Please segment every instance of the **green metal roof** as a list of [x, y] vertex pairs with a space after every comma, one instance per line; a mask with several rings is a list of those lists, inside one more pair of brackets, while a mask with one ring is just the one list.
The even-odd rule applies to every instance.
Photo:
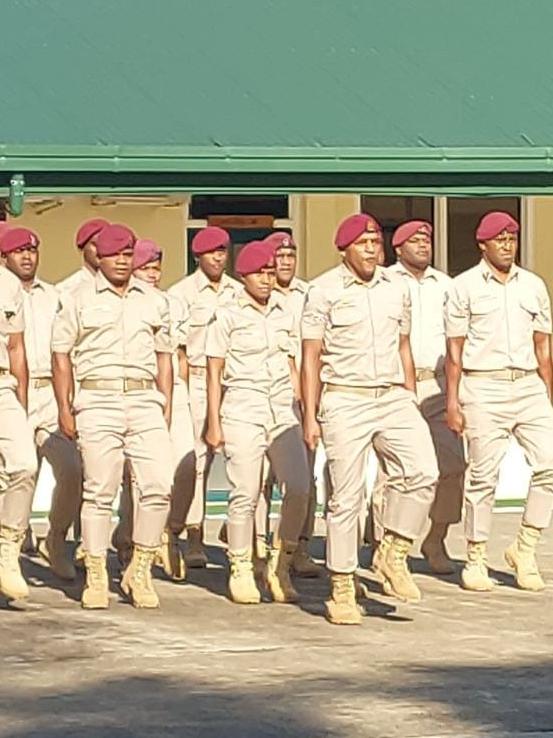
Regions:
[[2, 33], [0, 48], [3, 107], [0, 119], [0, 183], [5, 185], [10, 173], [23, 172], [31, 187], [45, 190], [63, 181], [66, 187], [153, 189], [327, 189], [402, 190], [544, 191], [553, 188], [553, 2], [547, 0], [346, 0], [40, 0], [3, 0], [0, 14]]

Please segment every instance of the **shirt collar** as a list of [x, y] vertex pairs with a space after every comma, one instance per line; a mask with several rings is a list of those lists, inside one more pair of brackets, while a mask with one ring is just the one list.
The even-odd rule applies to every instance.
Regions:
[[[119, 296], [121, 296], [110, 282], [106, 278], [100, 270], [98, 270], [95, 276], [95, 284], [96, 292], [110, 291]], [[136, 290], [144, 293], [148, 285], [144, 282], [131, 275], [128, 286], [127, 293]]]
[[[496, 276], [490, 268], [486, 260], [482, 258], [479, 265], [482, 274], [485, 281], [488, 282], [492, 279], [499, 282]], [[508, 282], [518, 277], [520, 269], [516, 264], [513, 264], [510, 270], [507, 281]]]
[[273, 290], [268, 301], [266, 311], [261, 310], [259, 305], [251, 298], [243, 287], [238, 296], [238, 304], [241, 309], [254, 309], [263, 315], [267, 315], [275, 309], [283, 309], [283, 297], [282, 293]]
[[353, 284], [359, 284], [366, 287], [373, 287], [381, 281], [390, 281], [390, 277], [386, 274], [386, 270], [382, 266], [377, 265], [372, 279], [368, 283], [358, 277], [342, 262], [339, 268], [343, 281], [345, 287], [349, 287]]
[[224, 272], [222, 276], [220, 285], [219, 290], [215, 290], [213, 285], [200, 267], [198, 267], [195, 272], [194, 277], [195, 275], [196, 285], [199, 291], [202, 291], [206, 289], [211, 289], [217, 292], [226, 289], [230, 284], [230, 280], [229, 276]]
[[[306, 284], [301, 280], [294, 276], [291, 281], [288, 287], [288, 293], [294, 291], [305, 294], [307, 290]], [[277, 283], [274, 290], [283, 295], [287, 294], [281, 286]]]

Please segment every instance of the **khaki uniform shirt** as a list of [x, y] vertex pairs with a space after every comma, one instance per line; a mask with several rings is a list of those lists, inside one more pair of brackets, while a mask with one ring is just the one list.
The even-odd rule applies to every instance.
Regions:
[[173, 349], [171, 337], [168, 299], [162, 293], [136, 278], [131, 278], [127, 292], [121, 297], [99, 271], [92, 286], [61, 295], [53, 328], [52, 351], [62, 353], [71, 353], [77, 380], [90, 379], [155, 379], [157, 375], [156, 352], [171, 353]]
[[446, 304], [447, 337], [465, 337], [463, 352], [463, 369], [471, 371], [482, 371], [512, 369], [532, 370], [537, 368], [533, 339], [534, 332], [551, 333], [552, 325], [550, 300], [544, 282], [536, 274], [513, 265], [507, 282], [503, 285], [493, 273], [483, 259], [479, 264], [457, 276], [453, 281], [453, 286]]
[[[232, 396], [245, 398], [245, 394], [234, 390], [247, 391], [247, 395], [260, 395], [279, 405], [284, 404], [292, 408], [293, 390], [291, 382], [289, 358], [294, 357], [297, 345], [297, 325], [293, 315], [287, 311], [281, 294], [273, 292], [265, 311], [261, 310], [243, 290], [233, 304], [218, 308], [208, 328], [206, 348], [206, 356], [225, 359], [222, 382], [228, 393], [226, 398]], [[236, 403], [236, 408], [242, 416], [250, 414], [251, 404], [246, 401]]]
[[52, 376], [51, 363], [51, 351], [52, 329], [59, 299], [59, 294], [55, 287], [36, 278], [30, 289], [23, 289], [25, 325], [25, 345], [30, 378], [48, 378]]
[[90, 287], [94, 284], [95, 276], [84, 264], [81, 268], [57, 284], [56, 288], [59, 292], [70, 291], [72, 292], [86, 286]]
[[23, 333], [25, 325], [23, 303], [23, 292], [19, 280], [10, 272], [6, 268], [0, 267], [0, 371], [0, 388], [14, 386], [14, 378], [9, 374], [10, 364], [8, 350], [8, 344], [9, 334]]
[[179, 347], [186, 347], [188, 326], [188, 312], [187, 308], [176, 296], [165, 293], [168, 300], [170, 320], [171, 338], [173, 349], [173, 358], [172, 356], [174, 384], [181, 384], [185, 381], [178, 375], [180, 370], [177, 351]]
[[[287, 291], [284, 291], [277, 283], [274, 290], [283, 296], [286, 311], [291, 313], [298, 326], [301, 324], [301, 320], [305, 304], [308, 288], [308, 283], [294, 276]], [[301, 363], [301, 337], [298, 330], [298, 344], [296, 354], [296, 361], [298, 368]]]
[[371, 282], [365, 282], [356, 277], [345, 265], [341, 264], [321, 275], [312, 282], [308, 294], [301, 325], [302, 339], [322, 339], [321, 367], [321, 379], [323, 383], [363, 387], [387, 386], [404, 383], [404, 373], [398, 349], [400, 334], [408, 335], [410, 331], [411, 304], [408, 288], [404, 281], [388, 274], [384, 268], [377, 267]]
[[207, 327], [217, 307], [231, 303], [242, 288], [241, 284], [227, 275], [223, 274], [219, 288], [215, 289], [201, 269], [198, 268], [193, 274], [184, 278], [170, 288], [168, 293], [180, 300], [189, 316], [188, 323], [186, 350], [188, 362], [191, 366], [206, 367], [205, 347], [206, 341]]
[[399, 262], [389, 267], [387, 271], [404, 279], [409, 288], [411, 303], [411, 326], [410, 341], [415, 367], [419, 369], [431, 369], [437, 372], [442, 372], [445, 360], [446, 347], [445, 305], [448, 292], [451, 288], [453, 281], [449, 276], [428, 265], [422, 278], [418, 279]]

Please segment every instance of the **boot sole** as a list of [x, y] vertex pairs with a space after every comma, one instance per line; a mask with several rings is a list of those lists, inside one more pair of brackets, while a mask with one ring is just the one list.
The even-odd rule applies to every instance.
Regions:
[[416, 598], [410, 598], [400, 594], [394, 589], [389, 579], [386, 575], [382, 574], [383, 579], [382, 583], [384, 592], [387, 596], [393, 597], [402, 602], [410, 604], [419, 604], [422, 600], [422, 595]]
[[121, 585], [121, 589], [123, 593], [133, 607], [137, 609], [159, 609], [160, 605], [159, 601], [157, 604], [150, 605], [140, 604], [135, 601], [133, 595], [131, 587]]
[[23, 594], [21, 593], [14, 593], [0, 588], [0, 593], [9, 601], [24, 601], [28, 599], [31, 594], [28, 592]]
[[104, 605], [89, 605], [83, 604], [81, 601], [81, 608], [87, 610], [104, 610], [109, 608], [109, 602]]
[[[509, 552], [505, 550], [504, 555], [504, 559], [509, 567], [517, 574], [518, 573], [515, 560]], [[516, 583], [518, 588], [523, 591], [532, 592], [540, 592], [545, 589], [545, 585], [537, 588], [533, 588], [523, 587], [519, 584], [518, 580], [515, 576]]]

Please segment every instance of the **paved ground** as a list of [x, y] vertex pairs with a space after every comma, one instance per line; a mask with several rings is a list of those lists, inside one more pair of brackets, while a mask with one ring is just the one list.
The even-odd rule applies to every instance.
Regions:
[[[473, 595], [460, 591], [454, 578], [438, 580], [429, 576], [419, 558], [413, 562], [426, 598], [419, 606], [402, 605], [382, 596], [364, 569], [372, 596], [364, 603], [367, 615], [361, 627], [339, 628], [324, 622], [322, 603], [327, 590], [326, 581], [300, 582], [301, 606], [266, 604], [256, 607], [237, 607], [226, 600], [224, 558], [218, 548], [211, 547], [212, 565], [182, 586], [159, 580], [163, 609], [152, 613], [137, 611], [120, 600], [115, 589], [109, 612], [83, 613], [78, 604], [80, 584], [63, 589], [37, 559], [26, 560], [25, 569], [32, 582], [32, 601], [24, 612], [0, 603], [0, 737], [112, 738], [180, 736], [210, 738], [381, 736], [553, 736], [553, 585], [541, 596], [517, 591], [501, 560], [501, 552], [515, 530], [518, 515], [496, 515], [491, 560], [500, 583], [493, 594]], [[553, 555], [546, 541], [539, 552], [544, 571], [553, 584]], [[464, 548], [457, 530], [451, 541], [452, 553], [459, 558]]]

